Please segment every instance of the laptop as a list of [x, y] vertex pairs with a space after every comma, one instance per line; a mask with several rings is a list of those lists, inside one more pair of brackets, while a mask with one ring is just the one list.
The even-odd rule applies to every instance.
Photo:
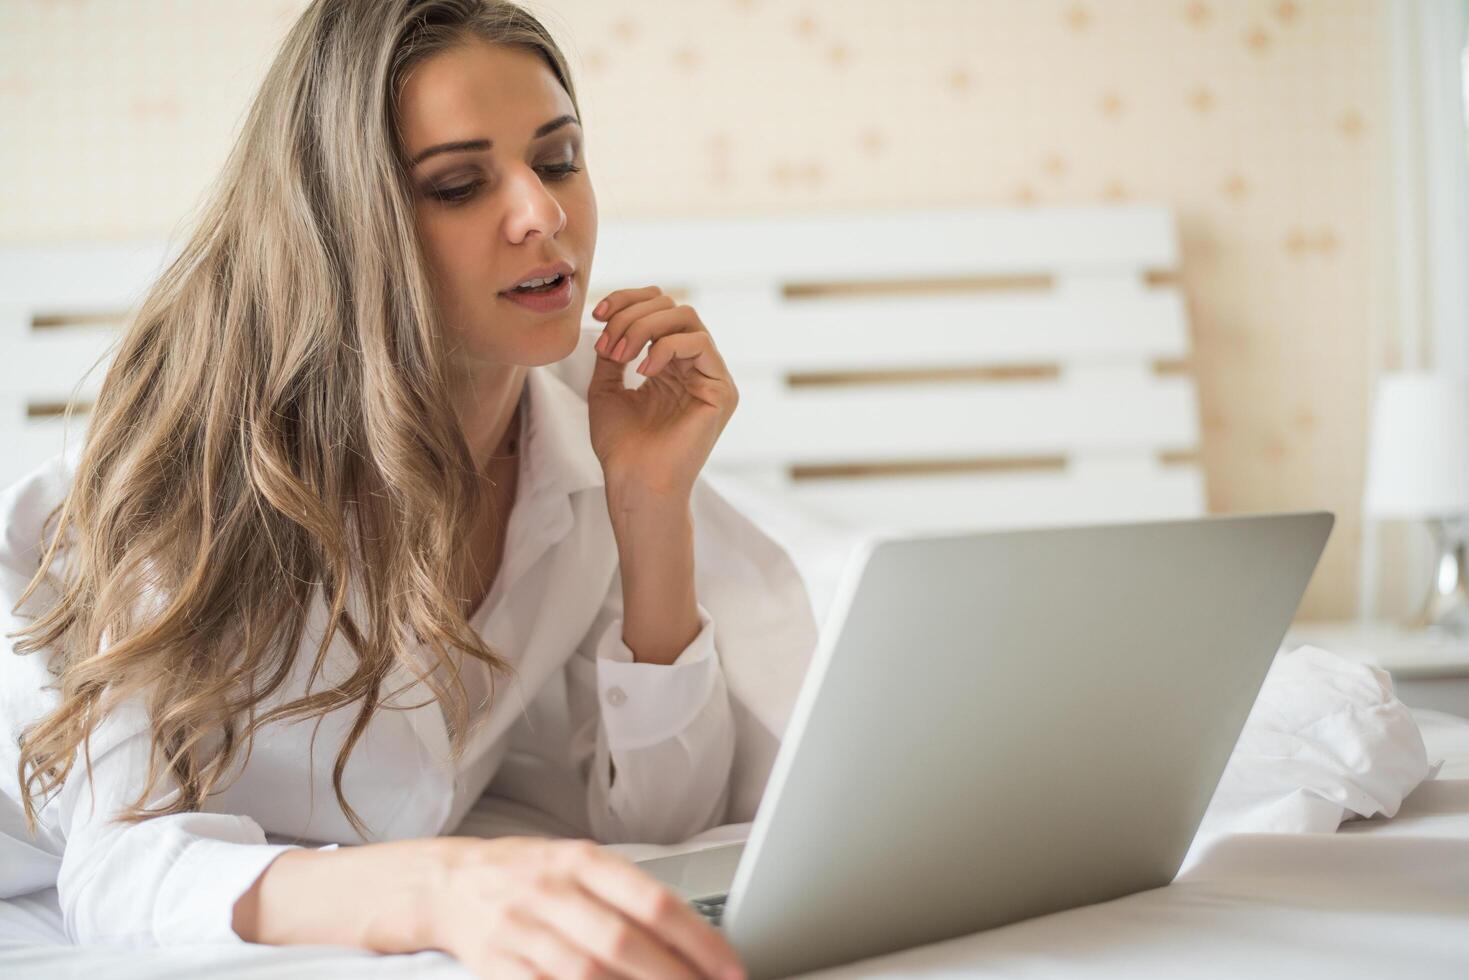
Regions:
[[724, 932], [754, 978], [784, 975], [844, 963], [1166, 885], [1177, 873], [1335, 522], [1325, 511], [868, 540], [847, 564], [746, 841], [638, 863], [686, 897]]

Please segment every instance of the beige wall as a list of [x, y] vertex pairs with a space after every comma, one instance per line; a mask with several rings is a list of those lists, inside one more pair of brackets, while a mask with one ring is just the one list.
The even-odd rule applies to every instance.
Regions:
[[[1386, 141], [1383, 0], [814, 0], [541, 0], [531, 3], [566, 46], [581, 87], [590, 166], [604, 216], [775, 211], [877, 206], [1161, 200], [1176, 206], [1184, 242], [1183, 282], [1192, 315], [1211, 509], [1230, 511], [1326, 506], [1342, 518], [1302, 610], [1304, 618], [1346, 616], [1354, 606], [1368, 364], [1383, 332]], [[161, 236], [175, 229], [214, 174], [254, 84], [301, 0], [0, 0], [0, 244]]]

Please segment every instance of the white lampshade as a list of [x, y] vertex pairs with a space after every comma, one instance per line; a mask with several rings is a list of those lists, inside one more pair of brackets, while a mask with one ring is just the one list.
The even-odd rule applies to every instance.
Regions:
[[1378, 382], [1373, 413], [1364, 510], [1369, 517], [1412, 519], [1469, 515], [1469, 378], [1433, 373], [1401, 373], [1382, 376]]

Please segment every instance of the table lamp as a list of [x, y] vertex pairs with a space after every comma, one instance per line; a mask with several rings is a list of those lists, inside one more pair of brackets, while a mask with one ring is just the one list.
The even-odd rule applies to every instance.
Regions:
[[1469, 378], [1442, 373], [1406, 372], [1383, 375], [1378, 382], [1372, 419], [1364, 510], [1368, 518], [1426, 520], [1435, 545], [1434, 565], [1427, 596], [1420, 611], [1408, 626], [1469, 634], [1469, 586], [1465, 552], [1469, 547]]

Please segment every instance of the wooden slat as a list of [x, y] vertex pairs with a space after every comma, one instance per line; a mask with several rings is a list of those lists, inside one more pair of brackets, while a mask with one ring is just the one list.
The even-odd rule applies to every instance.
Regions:
[[31, 332], [16, 340], [11, 334], [0, 337], [0, 390], [6, 398], [27, 401], [45, 401], [70, 400], [74, 392], [88, 398], [95, 393], [105, 373], [105, 360], [84, 379], [86, 383], [78, 388], [85, 372], [101, 359], [110, 356], [110, 349], [120, 336], [117, 327], [88, 325], [50, 328]]
[[1054, 275], [1037, 273], [1020, 275], [974, 275], [946, 278], [877, 279], [853, 281], [784, 283], [779, 291], [783, 300], [815, 300], [851, 297], [896, 296], [953, 293], [965, 294], [990, 293], [1044, 292], [1055, 289], [1057, 279]]
[[882, 477], [857, 480], [800, 480], [788, 490], [792, 503], [827, 521], [886, 531], [978, 530], [1047, 525], [1191, 517], [1203, 513], [1205, 500], [1202, 473], [1196, 466], [1179, 466], [1110, 474], [1072, 471], [978, 476]]
[[834, 212], [776, 216], [625, 220], [606, 224], [599, 234], [597, 274], [606, 280], [687, 283], [842, 281], [900, 278], [942, 278], [977, 274], [1018, 275], [1134, 269], [1168, 269], [1177, 265], [1178, 251], [1171, 213], [1163, 206], [1140, 204], [1051, 208], [904, 210], [885, 212]]
[[891, 298], [763, 305], [757, 292], [743, 303], [737, 294], [711, 292], [707, 300], [695, 303], [732, 369], [745, 365], [803, 372], [1014, 364], [1092, 359], [1178, 359], [1188, 354], [1187, 326], [1182, 301], [1176, 292], [1138, 292], [1114, 295], [1104, 302], [1083, 296], [1049, 294], [1006, 296]]
[[1018, 364], [978, 367], [906, 368], [899, 370], [838, 371], [789, 373], [785, 382], [792, 387], [802, 387], [865, 384], [908, 384], [965, 381], [981, 381], [1058, 380], [1062, 373], [1061, 364]]
[[45, 246], [26, 248], [0, 248], [0, 303], [25, 306], [34, 315], [110, 313], [131, 308], [161, 272], [175, 249], [160, 242], [83, 246]]
[[75, 417], [68, 426], [59, 417], [41, 420], [26, 420], [10, 424], [0, 424], [0, 439], [4, 439], [3, 481], [0, 486], [7, 486], [24, 474], [63, 450], [78, 445], [84, 436], [86, 416]]
[[821, 464], [1071, 453], [1085, 451], [1194, 449], [1197, 441], [1197, 411], [1194, 387], [1187, 378], [1149, 378], [1139, 381], [1124, 373], [1114, 384], [1094, 375], [1084, 380], [1041, 383], [927, 385], [913, 391], [894, 392], [897, 385], [803, 389], [741, 384], [742, 402], [713, 451], [723, 464]]

